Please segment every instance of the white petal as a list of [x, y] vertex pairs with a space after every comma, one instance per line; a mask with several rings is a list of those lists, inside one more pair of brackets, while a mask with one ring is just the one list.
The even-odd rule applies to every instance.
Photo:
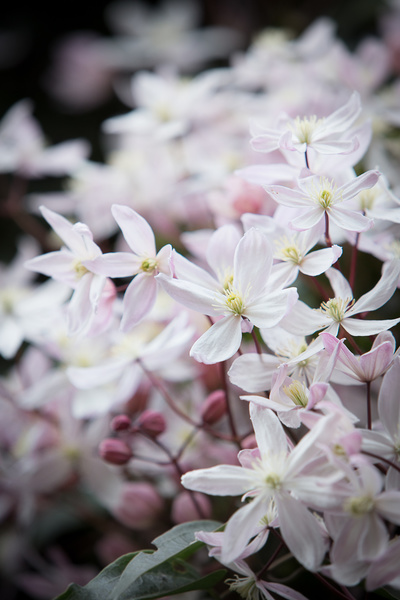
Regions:
[[194, 357], [197, 361], [207, 364], [212, 364], [226, 360], [234, 355], [240, 347], [242, 337], [241, 324], [241, 319], [236, 315], [232, 315], [223, 318], [210, 327], [195, 343], [190, 350], [190, 355]]

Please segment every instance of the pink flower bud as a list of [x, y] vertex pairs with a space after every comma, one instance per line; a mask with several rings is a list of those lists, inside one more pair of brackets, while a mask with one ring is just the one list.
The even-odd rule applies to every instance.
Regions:
[[150, 483], [142, 482], [126, 482], [121, 489], [117, 504], [113, 511], [117, 519], [125, 525], [134, 529], [144, 530], [153, 525], [159, 516], [163, 508], [163, 501], [154, 487]]
[[[191, 495], [187, 490], [181, 493], [174, 499], [172, 507], [171, 516], [172, 520], [177, 524], [190, 521], [197, 520], [201, 518], [210, 518], [212, 511], [211, 504], [209, 498], [203, 494], [196, 492]], [[193, 501], [193, 496], [202, 513], [202, 515], [200, 515]]]
[[225, 415], [226, 411], [226, 393], [222, 390], [216, 390], [210, 394], [205, 401], [202, 407], [201, 412], [202, 419], [205, 424], [212, 425], [216, 423]]
[[154, 438], [161, 434], [165, 431], [166, 425], [165, 418], [160, 412], [152, 410], [145, 410], [140, 416], [137, 422], [138, 427], [144, 432], [148, 435]]
[[117, 432], [118, 431], [123, 431], [128, 430], [131, 426], [131, 420], [127, 415], [121, 414], [113, 418], [110, 425], [112, 430]]
[[123, 465], [127, 463], [132, 456], [132, 452], [130, 448], [126, 443], [121, 440], [112, 438], [107, 438], [102, 441], [99, 446], [99, 453], [102, 459], [109, 463], [116, 465]]

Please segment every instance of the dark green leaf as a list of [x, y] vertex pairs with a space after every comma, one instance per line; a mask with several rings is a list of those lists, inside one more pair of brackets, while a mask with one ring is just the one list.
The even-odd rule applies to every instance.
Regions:
[[192, 554], [204, 545], [200, 542], [196, 542], [194, 536], [196, 531], [213, 531], [222, 525], [218, 522], [205, 520], [201, 521], [190, 522], [175, 526], [170, 530], [154, 540], [153, 544], [157, 547], [157, 551], [151, 554], [141, 552], [131, 561], [121, 576], [120, 580], [115, 589], [115, 600], [126, 597], [124, 593], [126, 589], [131, 589], [132, 584], [145, 573], [151, 570], [152, 574], [155, 567], [164, 563], [171, 558], [187, 559]]

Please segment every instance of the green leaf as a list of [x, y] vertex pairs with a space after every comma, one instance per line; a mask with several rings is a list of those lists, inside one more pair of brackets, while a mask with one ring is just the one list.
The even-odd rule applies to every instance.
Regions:
[[195, 531], [213, 531], [222, 527], [220, 522], [204, 520], [186, 523], [177, 526], [152, 541], [158, 550], [148, 550], [124, 555], [106, 567], [93, 580], [83, 587], [72, 583], [63, 594], [59, 596], [54, 600], [123, 600], [148, 600], [172, 594], [195, 590], [209, 589], [225, 576], [226, 571], [221, 569], [203, 577], [185, 560], [205, 544], [195, 541]]
[[186, 559], [205, 544], [195, 541], [194, 535], [198, 531], [213, 531], [220, 527], [221, 523], [214, 521], [209, 521], [205, 520], [185, 523], [174, 527], [154, 540], [153, 544], [157, 547], [157, 551], [151, 554], [139, 553], [129, 564], [121, 576], [119, 583], [115, 589], [115, 600], [126, 597], [124, 593], [126, 589], [130, 588], [137, 578], [172, 558]]
[[384, 598], [386, 598], [392, 600], [394, 599], [399, 600], [400, 598], [400, 590], [399, 590], [386, 586], [374, 591], [374, 593]]
[[227, 572], [224, 568], [202, 577], [190, 564], [178, 558], [176, 559], [171, 559], [164, 563], [145, 573], [134, 581], [123, 593], [115, 598], [117, 600], [150, 600], [175, 594], [196, 590], [205, 590], [211, 588], [225, 577]]
[[89, 582], [86, 586], [82, 587], [76, 584], [71, 584], [64, 593], [54, 599], [56, 600], [102, 600], [105, 598], [113, 598], [112, 594], [115, 586], [118, 582], [123, 571], [127, 565], [139, 552], [134, 552], [122, 556], [102, 570], [93, 580]]

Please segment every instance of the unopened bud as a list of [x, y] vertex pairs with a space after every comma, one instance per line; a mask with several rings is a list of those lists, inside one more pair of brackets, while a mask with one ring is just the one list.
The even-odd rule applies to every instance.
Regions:
[[226, 411], [226, 393], [222, 390], [216, 390], [208, 396], [203, 405], [201, 411], [201, 416], [204, 423], [208, 425], [212, 425], [216, 423], [225, 415]]
[[123, 465], [127, 463], [132, 456], [132, 452], [130, 448], [126, 443], [121, 440], [112, 438], [107, 438], [102, 441], [99, 446], [99, 453], [102, 459], [109, 463], [116, 465]]
[[126, 415], [122, 414], [114, 417], [111, 422], [111, 429], [114, 431], [123, 431], [128, 430], [131, 426], [131, 419]]
[[145, 433], [153, 438], [157, 437], [164, 432], [166, 428], [166, 424], [164, 416], [160, 412], [152, 410], [145, 410], [140, 416], [137, 422], [138, 427]]

